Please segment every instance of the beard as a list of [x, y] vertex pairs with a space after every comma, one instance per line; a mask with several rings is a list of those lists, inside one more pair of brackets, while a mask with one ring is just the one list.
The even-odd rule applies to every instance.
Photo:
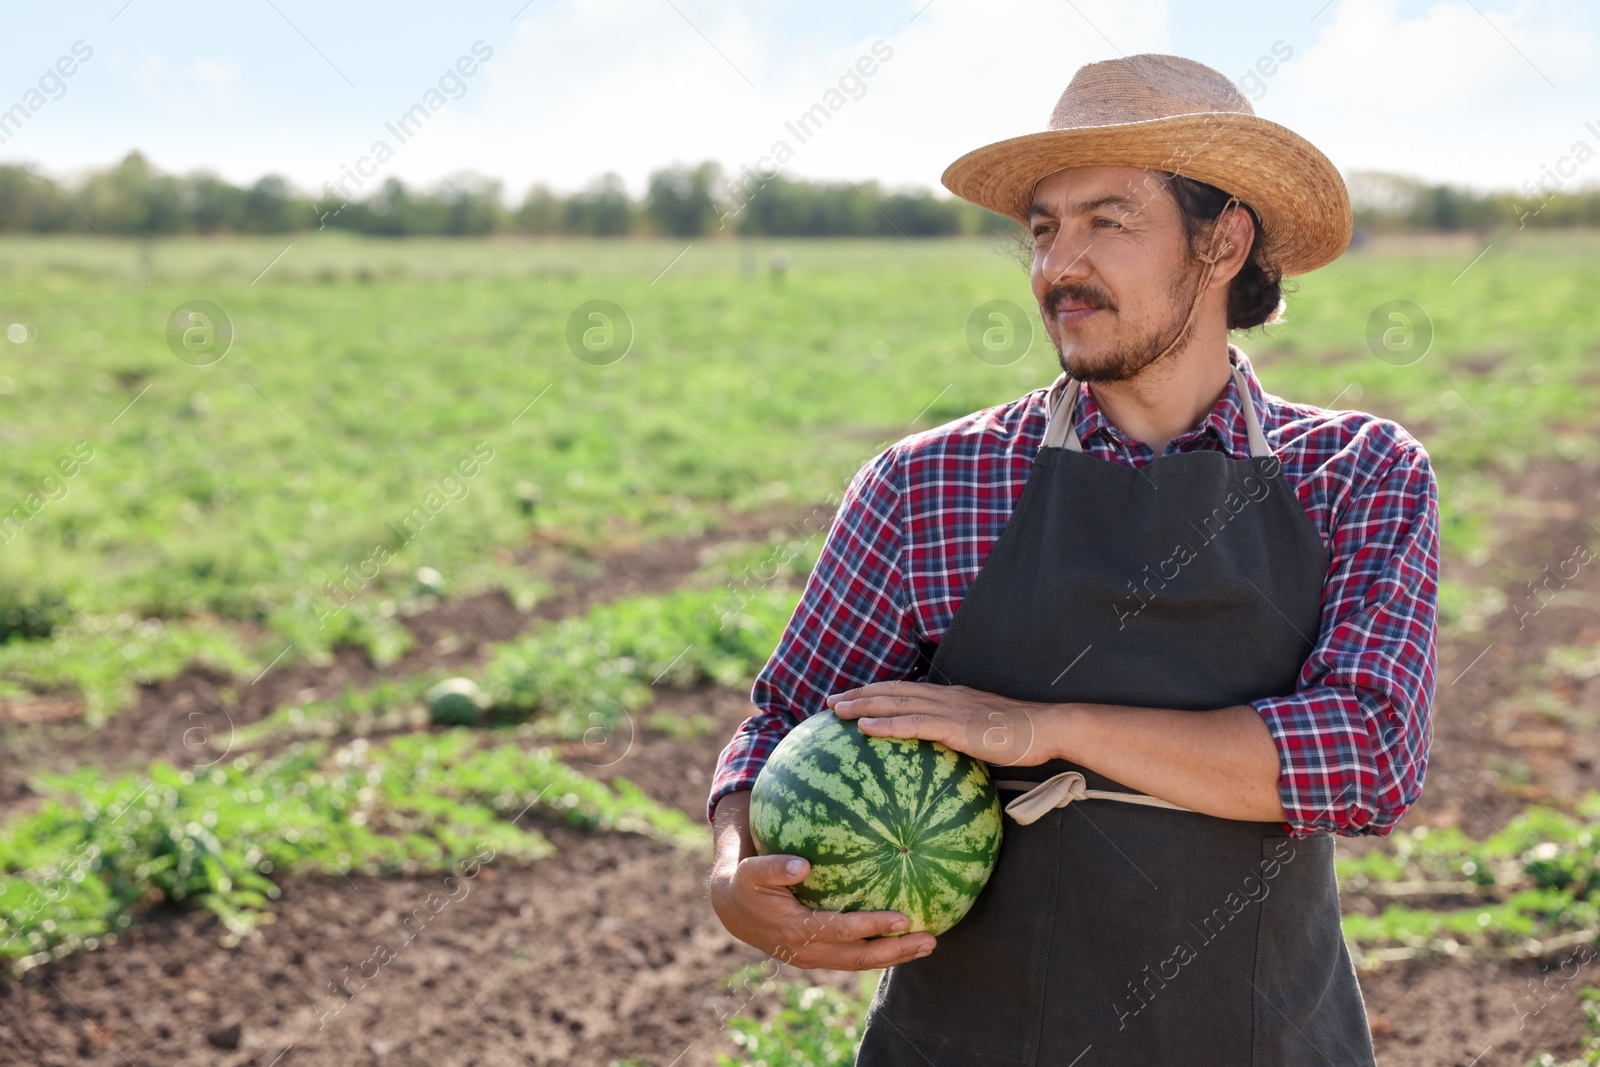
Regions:
[[[1073, 345], [1076, 350], [1069, 357], [1058, 340], [1052, 337], [1062, 369], [1076, 381], [1107, 382], [1128, 380], [1140, 374], [1177, 340], [1194, 299], [1189, 270], [1175, 272], [1166, 291], [1173, 312], [1164, 321], [1132, 338], [1114, 339], [1108, 348], [1087, 357], [1081, 352], [1083, 345]], [[1064, 302], [1075, 302], [1117, 313], [1117, 307], [1109, 294], [1087, 283], [1051, 286], [1041, 308], [1046, 318], [1053, 318], [1059, 305]]]

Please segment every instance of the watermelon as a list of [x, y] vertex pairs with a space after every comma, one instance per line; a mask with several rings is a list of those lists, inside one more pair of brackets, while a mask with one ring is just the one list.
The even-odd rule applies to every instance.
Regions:
[[831, 911], [896, 910], [909, 917], [909, 929], [941, 934], [963, 919], [987, 881], [997, 860], [1002, 834], [1001, 805], [985, 763], [931, 740], [872, 737], [828, 709], [807, 717], [780, 741], [757, 776], [749, 802], [749, 828], [758, 853], [799, 855], [811, 862], [807, 878], [789, 888], [809, 908]]
[[446, 679], [432, 686], [425, 695], [431, 720], [434, 724], [452, 726], [476, 726], [482, 721], [488, 701], [475, 682], [462, 676]]

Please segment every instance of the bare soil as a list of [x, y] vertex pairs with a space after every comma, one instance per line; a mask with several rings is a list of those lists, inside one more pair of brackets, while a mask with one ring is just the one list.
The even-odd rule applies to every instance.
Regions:
[[0, 704], [0, 818], [29, 805], [36, 796], [29, 779], [41, 772], [64, 772], [89, 764], [114, 772], [141, 768], [157, 757], [180, 763], [203, 758], [195, 746], [195, 715], [209, 728], [208, 742], [227, 746], [232, 730], [259, 721], [287, 703], [330, 697], [349, 687], [365, 688], [385, 676], [403, 677], [436, 667], [467, 672], [486, 657], [490, 645], [513, 638], [537, 622], [580, 614], [594, 605], [622, 597], [669, 591], [703, 563], [707, 551], [728, 543], [798, 535], [804, 517], [829, 513], [824, 506], [787, 505], [764, 513], [730, 513], [714, 528], [694, 537], [614, 544], [592, 556], [579, 557], [552, 544], [529, 545], [518, 553], [518, 561], [551, 583], [551, 593], [527, 611], [520, 611], [502, 590], [448, 600], [401, 620], [417, 639], [410, 653], [387, 667], [377, 667], [362, 648], [335, 648], [331, 665], [288, 659], [254, 679], [233, 677], [202, 666], [192, 666], [170, 678], [140, 686], [137, 702], [95, 728], [82, 721], [75, 702], [50, 698], [22, 704]]
[[[722, 1020], [731, 1012], [762, 1019], [775, 1008], [774, 993], [749, 985], [727, 988], [727, 977], [766, 958], [725, 933], [706, 900], [706, 857], [629, 834], [592, 835], [537, 821], [561, 852], [521, 870], [491, 862], [473, 880], [288, 877], [273, 922], [234, 949], [222, 948], [218, 924], [197, 912], [160, 910], [112, 946], [0, 981], [0, 1064], [281, 1065], [447, 1064], [708, 1065], [737, 1051]], [[1531, 802], [1565, 806], [1600, 782], [1596, 772], [1600, 677], [1565, 681], [1540, 670], [1554, 645], [1600, 642], [1600, 565], [1587, 566], [1549, 603], [1531, 600], [1524, 586], [1595, 538], [1597, 472], [1541, 462], [1542, 475], [1518, 480], [1496, 552], [1480, 566], [1447, 559], [1445, 576], [1502, 587], [1511, 603], [1480, 630], [1442, 637], [1426, 791], [1403, 825], [1456, 826], [1485, 837]], [[1575, 1055], [1584, 1029], [1576, 991], [1600, 982], [1600, 965], [1578, 969], [1563, 957], [1495, 964], [1433, 956], [1391, 965], [1360, 977], [1383, 1067], [1526, 1067], [1537, 1050]], [[747, 693], [716, 688], [665, 694], [653, 711], [680, 721], [687, 729], [657, 730], [645, 714], [620, 760], [594, 768], [576, 745], [569, 759], [600, 777], [623, 775], [700, 822], [715, 756], [749, 709]], [[36, 758], [123, 767], [162, 752], [158, 731], [180, 699], [211, 701], [236, 680], [190, 672], [145, 694], [112, 740], [51, 734], [64, 724], [38, 723], [38, 746], [9, 757], [23, 766], [0, 776], [25, 795], [26, 770]], [[541, 604], [547, 618], [625, 592], [668, 587], [689, 570], [698, 547], [682, 543], [607, 560], [606, 577], [568, 584], [564, 608]], [[422, 633], [472, 635], [449, 663], [470, 663], [474, 648], [530, 621], [492, 596], [476, 602], [496, 625], [474, 625], [471, 605], [443, 605], [438, 616], [410, 622]], [[300, 688], [332, 686], [378, 674], [370, 665], [342, 658], [332, 669], [292, 669], [240, 717], [265, 714]], [[854, 988], [852, 973], [784, 969], [780, 977]], [[1370, 910], [1382, 902], [1347, 894], [1346, 910]], [[686, 727], [699, 715], [710, 715], [714, 728], [698, 734]], [[457, 895], [433, 915], [428, 894]], [[1340, 839], [1341, 850], [1373, 847], [1368, 839]], [[436, 662], [421, 651], [399, 671]], [[372, 962], [380, 942], [394, 954], [382, 965]]]

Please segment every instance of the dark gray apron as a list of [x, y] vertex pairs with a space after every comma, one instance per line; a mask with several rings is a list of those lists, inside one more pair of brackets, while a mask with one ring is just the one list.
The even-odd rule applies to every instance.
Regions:
[[[888, 968], [879, 979], [856, 1062], [861, 1067], [1209, 1064], [1260, 1067], [1373, 1065], [1374, 1059], [1362, 997], [1342, 934], [1331, 834], [1289, 839], [1280, 823], [1233, 820], [1092, 796], [1050, 808], [1027, 825], [1009, 818], [995, 871], [968, 915], [925, 958]], [[1318, 634], [1328, 552], [1264, 440], [1242, 373], [1233, 367], [1252, 443], [1249, 459], [1206, 450], [1162, 455], [1140, 469], [1084, 455], [1071, 424], [1080, 385], [1063, 374], [1051, 389], [1051, 420], [1016, 508], [961, 603], [931, 662], [928, 679], [1027, 700], [1206, 710], [1290, 693]], [[1024, 790], [1036, 801], [1043, 781], [1076, 770], [1089, 790], [1130, 794], [1128, 787], [1066, 760], [993, 769], [1009, 813]]]

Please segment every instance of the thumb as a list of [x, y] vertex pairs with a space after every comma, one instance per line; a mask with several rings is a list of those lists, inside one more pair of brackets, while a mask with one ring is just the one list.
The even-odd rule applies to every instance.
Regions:
[[741, 872], [754, 884], [764, 886], [787, 886], [799, 883], [809, 874], [810, 864], [803, 857], [779, 854], [764, 856], [750, 857], [740, 862]]

